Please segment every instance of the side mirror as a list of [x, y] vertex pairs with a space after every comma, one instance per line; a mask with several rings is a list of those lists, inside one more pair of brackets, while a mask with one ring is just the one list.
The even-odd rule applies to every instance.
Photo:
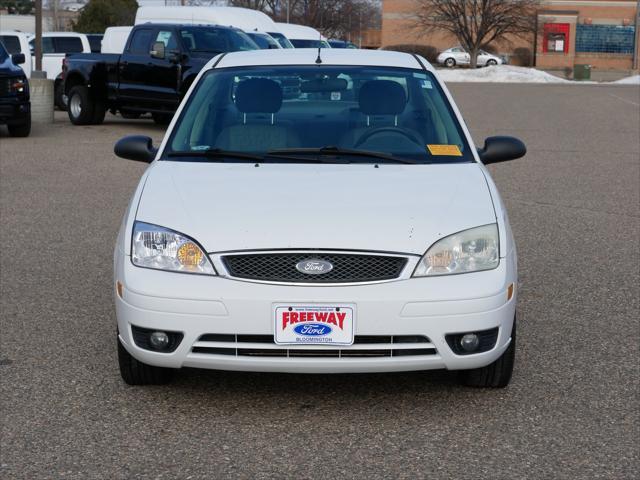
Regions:
[[526, 147], [524, 143], [517, 138], [506, 136], [496, 136], [492, 137], [488, 137], [485, 141], [484, 147], [482, 149], [478, 149], [478, 153], [484, 165], [516, 159], [522, 157], [526, 154]]
[[17, 65], [24, 64], [26, 60], [25, 56], [23, 53], [19, 53], [17, 54], [13, 54], [11, 57], [13, 64]]
[[121, 139], [115, 144], [114, 153], [121, 158], [148, 163], [153, 161], [157, 152], [157, 149], [153, 147], [153, 142], [151, 138], [144, 136], [135, 135], [133, 136], [128, 136]]
[[151, 57], [155, 59], [165, 59], [165, 44], [162, 42], [155, 42], [153, 45], [152, 49], [150, 52]]

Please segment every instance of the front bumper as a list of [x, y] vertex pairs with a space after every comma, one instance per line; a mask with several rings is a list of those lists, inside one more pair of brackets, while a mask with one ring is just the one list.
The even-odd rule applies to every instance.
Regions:
[[[218, 277], [157, 271], [133, 266], [129, 257], [117, 250], [115, 260], [115, 281], [122, 284], [121, 296], [115, 292], [117, 321], [120, 341], [130, 354], [146, 364], [173, 368], [190, 367], [226, 370], [310, 373], [343, 373], [403, 371], [437, 369], [469, 369], [482, 367], [495, 361], [509, 346], [517, 296], [507, 300], [508, 285], [516, 283], [515, 258], [505, 258], [495, 270], [470, 274], [402, 280], [377, 284], [345, 286], [290, 286], [247, 282]], [[284, 348], [270, 343], [237, 343], [242, 336], [273, 336], [273, 306], [277, 303], [299, 303], [355, 304], [357, 313], [355, 328], [355, 336], [425, 336], [429, 342], [418, 345], [429, 354], [389, 356], [353, 356], [354, 351], [367, 347], [360, 345], [342, 347], [338, 357], [315, 356], [315, 352], [337, 348], [330, 346], [296, 346], [296, 351], [303, 350], [304, 356], [295, 356], [288, 351], [283, 356], [257, 356], [240, 352]], [[488, 330], [496, 327], [500, 330], [495, 345], [490, 351], [468, 355], [456, 355], [446, 342], [445, 334]], [[173, 353], [161, 353], [140, 348], [133, 339], [132, 325], [141, 328], [179, 332], [184, 335]], [[210, 341], [200, 337], [212, 334], [226, 339]], [[392, 347], [376, 345], [377, 349]]]
[[8, 124], [10, 125], [23, 123], [28, 117], [30, 113], [30, 102], [27, 100], [22, 100], [15, 98], [9, 98], [5, 99], [0, 99], [0, 124]]

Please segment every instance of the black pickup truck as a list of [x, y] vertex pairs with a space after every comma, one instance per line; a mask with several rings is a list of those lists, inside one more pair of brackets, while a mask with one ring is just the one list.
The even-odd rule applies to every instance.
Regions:
[[171, 119], [181, 100], [198, 73], [210, 59], [222, 52], [259, 49], [257, 45], [243, 32], [235, 28], [218, 26], [163, 24], [146, 23], [135, 26], [129, 35], [123, 54], [76, 54], [67, 57], [63, 63], [64, 91], [68, 98], [68, 114], [72, 123], [77, 125], [98, 124], [103, 122], [106, 111], [119, 112], [126, 118], [135, 118], [146, 113], [151, 113], [156, 123], [167, 124]]
[[24, 72], [18, 65], [25, 63], [25, 57], [23, 53], [11, 55], [10, 56], [0, 41], [0, 124], [6, 124], [10, 135], [16, 137], [25, 137], [29, 135], [31, 128], [31, 117], [29, 84]]

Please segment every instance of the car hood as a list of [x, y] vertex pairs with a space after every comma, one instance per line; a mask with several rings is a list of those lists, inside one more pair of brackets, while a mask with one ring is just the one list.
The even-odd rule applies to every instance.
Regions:
[[0, 76], [4, 77], [7, 76], [13, 76], [24, 75], [23, 70], [18, 66], [14, 65], [12, 61], [11, 56], [8, 56], [4, 61], [0, 60]]
[[150, 167], [136, 215], [137, 220], [170, 228], [195, 238], [208, 252], [267, 249], [343, 249], [421, 254], [438, 239], [468, 228], [495, 222], [496, 218], [491, 197], [481, 166], [477, 164], [423, 165], [375, 165], [293, 164], [210, 163], [158, 161]]

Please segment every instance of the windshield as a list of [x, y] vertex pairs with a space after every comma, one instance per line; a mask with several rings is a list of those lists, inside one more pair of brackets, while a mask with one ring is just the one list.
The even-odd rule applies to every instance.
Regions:
[[2, 41], [0, 41], [0, 63], [4, 62], [7, 59], [8, 55], [8, 54], [3, 45]]
[[270, 36], [274, 38], [279, 43], [282, 48], [294, 48], [294, 47], [285, 35], [281, 33], [277, 32], [267, 32]]
[[0, 44], [4, 44], [5, 48], [9, 54], [16, 54], [21, 53], [20, 41], [18, 37], [13, 35], [0, 35]]
[[259, 48], [245, 33], [238, 30], [233, 29], [205, 27], [184, 27], [180, 29], [180, 33], [184, 46], [191, 52], [200, 52], [217, 53], [224, 52], [254, 50]]
[[318, 40], [296, 39], [291, 39], [291, 42], [295, 48], [331, 48], [327, 41], [323, 40]]
[[249, 154], [259, 158], [270, 152], [280, 154], [285, 150], [299, 157], [306, 154], [327, 156], [328, 150], [337, 158], [343, 153], [353, 162], [375, 161], [360, 152], [374, 152], [403, 159], [408, 163], [446, 163], [475, 161], [445, 94], [431, 73], [421, 70], [381, 67], [349, 66], [315, 66], [280, 66], [212, 69], [204, 75], [182, 112], [163, 154], [164, 159], [179, 160], [182, 153], [186, 159], [196, 153], [219, 151]]
[[246, 34], [257, 44], [260, 49], [280, 48], [278, 43], [273, 38], [266, 34], [262, 33], [247, 32]]

